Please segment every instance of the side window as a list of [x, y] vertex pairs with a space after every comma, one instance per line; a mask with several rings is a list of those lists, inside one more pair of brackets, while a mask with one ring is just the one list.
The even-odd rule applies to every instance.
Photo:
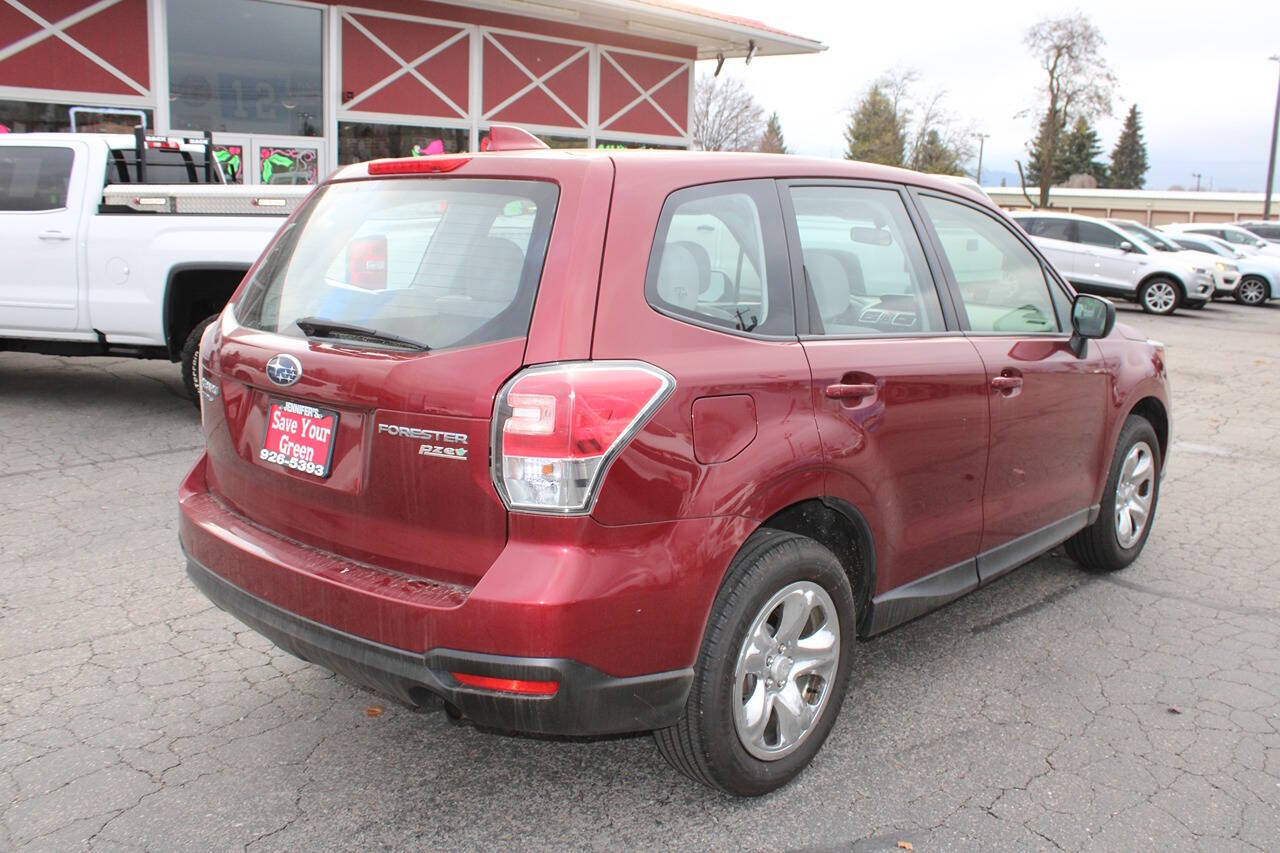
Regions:
[[928, 195], [921, 195], [920, 200], [937, 233], [947, 262], [957, 283], [971, 330], [978, 332], [1013, 333], [1051, 333], [1060, 331], [1045, 274], [1037, 257], [998, 219], [967, 205]]
[[23, 146], [0, 146], [0, 211], [20, 211], [25, 212], [55, 210], [66, 207], [69, 183], [75, 154], [71, 148]]
[[693, 187], [671, 194], [664, 206], [647, 272], [646, 297], [651, 305], [665, 313], [730, 330], [767, 335], [794, 335], [793, 301], [784, 245], [779, 245], [782, 230], [776, 192], [771, 181], [744, 181]]
[[1256, 238], [1252, 238], [1242, 233], [1232, 230], [1224, 230], [1219, 235], [1225, 235], [1226, 240], [1231, 243], [1239, 245], [1247, 245], [1254, 246]]
[[1079, 242], [1080, 240], [1075, 228], [1076, 223], [1072, 220], [1054, 219], [1042, 219], [1040, 223], [1040, 230], [1034, 233], [1041, 237], [1071, 242]]
[[1079, 237], [1079, 242], [1086, 244], [1107, 248], [1119, 249], [1125, 238], [1110, 229], [1096, 223], [1076, 221]]
[[945, 326], [936, 289], [915, 230], [898, 190], [860, 187], [814, 186], [790, 189], [803, 258], [812, 333], [833, 336], [859, 336], [943, 331]]

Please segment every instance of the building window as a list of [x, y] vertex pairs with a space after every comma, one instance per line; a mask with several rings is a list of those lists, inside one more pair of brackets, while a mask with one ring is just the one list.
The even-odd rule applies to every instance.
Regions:
[[597, 138], [596, 149], [642, 149], [665, 150], [687, 150], [687, 146], [676, 144], [662, 144], [619, 139]]
[[405, 157], [437, 153], [455, 153], [467, 151], [469, 146], [469, 131], [464, 129], [364, 123], [360, 122], [339, 122], [338, 163], [342, 165], [389, 157]]
[[[0, 100], [0, 123], [12, 133], [39, 132], [67, 132], [71, 130], [70, 105], [27, 101]], [[108, 111], [116, 108], [104, 108], [102, 113], [87, 112], [82, 108], [78, 121], [78, 129], [82, 132], [120, 133], [132, 133], [137, 123], [136, 117]], [[145, 114], [148, 131], [153, 128], [152, 110], [147, 109], [140, 111]]]
[[203, 0], [168, 0], [167, 13], [169, 68], [170, 124], [173, 129], [242, 132], [298, 136], [323, 136], [323, 13], [321, 9], [250, 0], [222, 0], [214, 4]]

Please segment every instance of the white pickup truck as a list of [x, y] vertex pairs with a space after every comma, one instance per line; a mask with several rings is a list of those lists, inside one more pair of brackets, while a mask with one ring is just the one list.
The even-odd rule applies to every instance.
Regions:
[[309, 192], [308, 186], [227, 186], [210, 138], [147, 137], [140, 131], [134, 135], [66, 134], [0, 134], [0, 350], [67, 355], [105, 355], [167, 359], [181, 363], [187, 392], [195, 399], [193, 364], [203, 326], [216, 315], [287, 216]]

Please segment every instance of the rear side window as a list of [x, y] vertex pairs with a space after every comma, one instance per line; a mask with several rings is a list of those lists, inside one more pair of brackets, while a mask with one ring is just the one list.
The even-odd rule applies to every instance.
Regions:
[[1072, 242], [1077, 242], [1077, 237], [1073, 227], [1075, 223], [1069, 220], [1044, 218], [1035, 218], [1033, 219], [1018, 220], [1030, 234], [1044, 238]]
[[945, 326], [936, 289], [915, 230], [900, 193], [894, 189], [835, 186], [800, 186], [790, 189], [809, 295], [810, 325], [812, 333], [842, 337], [943, 331]]
[[24, 146], [0, 146], [0, 211], [19, 211], [26, 212], [62, 209], [66, 207], [69, 183], [75, 154], [71, 148]]
[[784, 247], [779, 245], [782, 229], [775, 187], [768, 181], [740, 181], [690, 188], [671, 194], [664, 207], [650, 259], [646, 281], [646, 299], [661, 312], [704, 325], [762, 335], [788, 335], [794, 333], [794, 304]]
[[320, 189], [271, 247], [235, 310], [238, 321], [251, 328], [302, 337], [297, 320], [319, 320], [396, 336], [437, 349], [526, 336], [559, 191], [552, 183], [535, 181], [456, 179], [392, 179], [333, 184]]
[[976, 332], [1014, 333], [1057, 333], [1059, 326], [1044, 270], [1035, 254], [1024, 245], [1007, 226], [994, 217], [968, 205], [922, 194], [920, 200], [938, 235], [947, 263], [959, 288], [970, 329]]

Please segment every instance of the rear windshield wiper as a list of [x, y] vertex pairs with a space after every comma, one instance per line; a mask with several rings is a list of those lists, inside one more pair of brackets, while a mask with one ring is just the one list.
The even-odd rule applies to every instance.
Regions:
[[426, 352], [431, 349], [428, 345], [415, 340], [370, 328], [316, 317], [305, 317], [295, 321], [295, 325], [309, 338], [333, 338], [389, 345], [421, 352]]

